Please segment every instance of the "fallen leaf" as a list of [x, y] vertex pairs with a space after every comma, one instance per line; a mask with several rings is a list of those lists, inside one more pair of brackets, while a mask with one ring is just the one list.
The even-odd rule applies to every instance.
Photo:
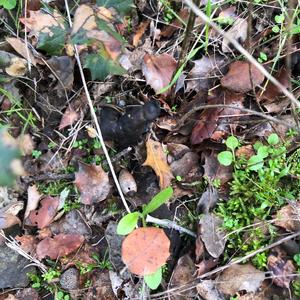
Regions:
[[288, 231], [293, 232], [300, 230], [300, 201], [296, 201], [291, 203], [281, 208], [276, 214], [275, 225], [283, 228]]
[[174, 177], [179, 176], [184, 177], [194, 168], [199, 166], [199, 157], [197, 153], [191, 152], [186, 152], [182, 157], [177, 160], [176, 160], [170, 164], [171, 169], [174, 176]]
[[250, 264], [246, 264], [242, 265], [238, 264], [235, 264], [223, 271], [217, 280], [217, 287], [219, 291], [225, 294], [234, 296], [238, 291], [256, 292], [260, 287], [265, 278], [265, 273], [256, 269], [255, 267]]
[[21, 222], [17, 215], [23, 208], [24, 206], [23, 202], [19, 201], [16, 201], [0, 209], [0, 230], [8, 228], [17, 224], [21, 225]]
[[134, 35], [133, 40], [133, 46], [136, 47], [137, 47], [141, 38], [144, 34], [146, 30], [150, 23], [150, 20], [146, 20], [142, 22], [141, 22], [138, 27], [137, 30]]
[[[236, 61], [230, 64], [228, 73], [221, 79], [221, 85], [226, 88], [235, 92], [245, 93], [251, 90], [262, 83], [264, 79], [264, 75], [255, 67], [251, 64], [247, 62], [243, 61]], [[251, 73], [251, 80], [250, 77], [250, 71]]]
[[36, 226], [41, 229], [48, 226], [53, 220], [57, 212], [59, 205], [59, 197], [54, 197], [48, 196], [46, 197], [40, 201], [40, 205], [41, 207], [37, 210], [35, 210], [31, 211], [28, 217], [25, 221], [25, 225], [34, 226]]
[[[268, 82], [268, 83], [265, 90], [262, 94], [258, 92], [258, 100], [261, 101], [273, 102], [276, 101], [276, 98], [282, 95], [282, 90], [277, 87], [276, 85], [269, 81]], [[286, 69], [285, 67], [281, 67], [281, 68], [278, 72], [275, 77], [285, 88], [289, 88], [290, 82], [289, 73]]]
[[[147, 84], [149, 84], [154, 90], [157, 93], [163, 88], [167, 86], [171, 82], [172, 76], [176, 69], [177, 63], [175, 59], [168, 54], [164, 53], [159, 55], [155, 55], [145, 54], [143, 61], [142, 68], [143, 75], [145, 76]], [[170, 93], [171, 89], [168, 90], [161, 95], [167, 96]]]
[[83, 30], [89, 31], [97, 28], [96, 20], [93, 9], [89, 6], [85, 4], [81, 4], [83, 5], [79, 5], [75, 12], [71, 35], [73, 35], [79, 31], [81, 29], [85, 29]]
[[[187, 254], [178, 259], [177, 263], [172, 273], [171, 278], [169, 284], [169, 288], [172, 288], [181, 287], [190, 282], [194, 279], [195, 267], [195, 265], [191, 257]], [[193, 296], [195, 296], [195, 289], [191, 289], [180, 293], [181, 297], [184, 297], [184, 299], [194, 299]]]
[[6, 40], [14, 49], [16, 52], [20, 54], [23, 58], [27, 60], [29, 56], [30, 60], [30, 62], [35, 66], [36, 66], [36, 62], [35, 58], [32, 53], [30, 49], [26, 46], [25, 42], [24, 42], [19, 38], [7, 37]]
[[126, 169], [122, 169], [119, 174], [119, 177], [118, 177], [121, 188], [124, 194], [129, 196], [133, 196], [137, 191], [137, 185], [135, 180], [132, 174]]
[[22, 155], [31, 155], [33, 150], [34, 150], [34, 143], [31, 136], [28, 134], [21, 134], [17, 139], [18, 144], [20, 149], [22, 153]]
[[204, 56], [200, 59], [193, 61], [194, 65], [188, 76], [186, 81], [187, 83], [186, 91], [197, 90], [195, 91], [204, 90], [208, 90], [211, 86], [214, 77], [216, 78], [222, 74], [221, 72], [222, 66], [225, 62], [225, 58], [219, 55], [214, 55], [210, 56]]
[[79, 191], [81, 196], [80, 198], [82, 203], [88, 205], [99, 202], [105, 200], [109, 193], [111, 187], [109, 181], [108, 174], [104, 172], [101, 166], [94, 165], [90, 165], [80, 162], [79, 165], [79, 171], [75, 175], [75, 184]]
[[150, 166], [155, 172], [159, 179], [160, 188], [163, 189], [169, 186], [170, 186], [173, 175], [170, 167], [167, 162], [166, 155], [162, 147], [161, 143], [158, 142], [150, 139], [148, 139], [146, 143], [147, 151], [147, 158], [145, 162], [144, 161], [143, 166]]
[[16, 236], [16, 240], [20, 243], [20, 246], [24, 252], [25, 251], [28, 254], [32, 256], [34, 256], [37, 244], [37, 240], [36, 240], [35, 236], [31, 235], [23, 235], [21, 236]]
[[203, 241], [207, 251], [212, 257], [217, 258], [223, 253], [225, 246], [226, 242], [225, 233], [222, 229], [222, 225], [223, 223], [222, 219], [221, 219], [216, 216], [212, 214], [206, 214], [201, 217], [201, 218], [199, 223], [201, 227], [200, 229], [200, 233], [202, 241]]
[[81, 245], [84, 241], [84, 236], [77, 234], [59, 234], [51, 238], [48, 237], [38, 243], [36, 250], [37, 255], [38, 259], [42, 259], [48, 257], [54, 260], [67, 255], [77, 250]]
[[218, 260], [216, 259], [211, 258], [207, 259], [203, 259], [200, 263], [196, 264], [197, 270], [197, 276], [200, 276], [208, 272], [212, 269], [218, 264]]
[[[239, 42], [243, 42], [247, 39], [248, 23], [246, 19], [239, 18], [238, 17], [232, 26], [227, 32], [227, 34], [230, 38]], [[222, 46], [222, 52], [227, 53], [227, 52], [231, 52], [233, 50], [230, 47], [230, 41], [224, 37], [223, 39]]]
[[296, 269], [292, 261], [286, 257], [286, 253], [278, 247], [274, 247], [268, 257], [267, 267], [268, 269], [272, 273], [273, 281], [277, 286], [290, 289], [289, 288], [290, 286], [290, 282], [294, 279], [292, 275], [296, 273]]
[[136, 229], [126, 237], [122, 244], [122, 258], [123, 262], [127, 265], [128, 269], [133, 273], [140, 276], [148, 275], [154, 273], [157, 269], [165, 264], [170, 254], [169, 250], [170, 246], [170, 241], [166, 235], [163, 230], [155, 227], [145, 227]]
[[219, 291], [217, 289], [213, 280], [202, 280], [201, 282], [197, 284], [196, 288], [198, 293], [203, 299], [208, 300], [223, 300], [225, 299], [223, 295], [221, 295]]
[[24, 215], [24, 219], [26, 219], [29, 215], [31, 211], [35, 210], [38, 206], [38, 204], [42, 196], [39, 192], [35, 184], [31, 186], [29, 186], [27, 190], [27, 203], [26, 210]]
[[69, 126], [73, 125], [73, 123], [79, 119], [80, 115], [74, 110], [72, 106], [68, 106], [68, 107], [64, 113], [61, 120], [59, 127], [59, 130], [61, 130], [66, 127]]
[[214, 208], [216, 204], [219, 199], [219, 194], [217, 189], [210, 185], [209, 185], [206, 190], [201, 196], [198, 202], [197, 207], [199, 210], [200, 208], [203, 213], [209, 213], [210, 210]]
[[30, 35], [34, 35], [34, 36], [38, 37], [40, 33], [50, 33], [52, 32], [50, 28], [53, 27], [59, 27], [65, 30], [64, 25], [64, 20], [57, 10], [54, 10], [51, 14], [45, 12], [41, 10], [37, 11], [29, 11], [29, 17], [26, 18], [24, 17], [19, 18], [20, 22], [24, 24], [30, 32]]

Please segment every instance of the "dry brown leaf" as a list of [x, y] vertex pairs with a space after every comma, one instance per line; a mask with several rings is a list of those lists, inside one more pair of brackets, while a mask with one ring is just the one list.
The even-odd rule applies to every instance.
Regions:
[[149, 166], [154, 170], [156, 174], [159, 178], [159, 184], [161, 189], [163, 189], [169, 186], [170, 186], [173, 175], [170, 167], [167, 162], [166, 155], [162, 147], [161, 143], [158, 142], [151, 139], [148, 139], [146, 144], [147, 150], [147, 158], [145, 162], [144, 161], [143, 166]]
[[164, 265], [170, 255], [169, 249], [170, 245], [170, 241], [162, 229], [154, 227], [145, 227], [136, 229], [128, 235], [125, 239], [122, 244], [122, 260], [127, 266], [130, 271], [135, 274], [141, 276], [152, 274], [160, 267]]
[[57, 212], [59, 205], [59, 199], [60, 198], [56, 197], [47, 196], [47, 197], [41, 200], [40, 203], [41, 207], [37, 210], [35, 210], [31, 211], [28, 217], [25, 221], [25, 224], [28, 225], [32, 226], [36, 226], [41, 229], [48, 226], [53, 220]]
[[31, 136], [28, 134], [23, 134], [19, 136], [17, 140], [19, 145], [19, 147], [23, 155], [31, 155], [31, 154], [34, 149], [34, 143]]
[[51, 238], [47, 237], [38, 244], [36, 250], [38, 259], [42, 259], [46, 257], [50, 257], [52, 259], [56, 259], [67, 255], [77, 250], [81, 245], [84, 241], [84, 237], [82, 235], [76, 234], [59, 234]]
[[81, 4], [76, 10], [74, 15], [74, 19], [71, 34], [73, 35], [79, 31], [79, 29], [83, 29], [87, 31], [92, 30], [97, 28], [96, 20], [93, 9], [89, 6], [85, 4]]
[[21, 224], [21, 222], [17, 215], [20, 211], [21, 210], [23, 209], [24, 203], [20, 201], [16, 201], [18, 202], [14, 202], [0, 209], [0, 230], [3, 229], [5, 229], [17, 224]]
[[55, 27], [59, 26], [64, 29], [64, 20], [62, 16], [60, 15], [58, 11], [54, 10], [51, 14], [44, 12], [41, 10], [38, 11], [29, 11], [29, 17], [25, 18], [26, 17], [19, 18], [19, 19], [23, 24], [27, 26], [27, 30], [31, 31], [31, 35], [36, 35], [34, 36], [38, 37], [40, 32], [49, 33], [51, 33], [50, 27]]
[[29, 215], [31, 211], [35, 210], [38, 206], [38, 204], [42, 196], [39, 192], [35, 184], [34, 186], [29, 186], [27, 190], [27, 194], [28, 194], [26, 210], [24, 215], [24, 219], [26, 219]]
[[[236, 40], [240, 42], [244, 42], [245, 41], [247, 37], [248, 23], [246, 19], [238, 18], [237, 18], [235, 22], [232, 26], [227, 32], [227, 35], [233, 39], [234, 40]], [[229, 48], [230, 44], [229, 40], [224, 37], [222, 44], [222, 52], [226, 53], [231, 51], [233, 50]]]
[[36, 61], [31, 51], [22, 40], [18, 38], [8, 37], [7, 36], [6, 40], [14, 49], [16, 52], [20, 54], [23, 58], [27, 60], [29, 55], [29, 57], [31, 62], [35, 67], [36, 65]]
[[66, 110], [63, 115], [59, 126], [59, 130], [61, 130], [66, 127], [69, 126], [71, 126], [74, 122], [78, 120], [80, 116], [79, 115], [73, 108], [72, 106], [69, 106]]
[[[163, 88], [167, 86], [171, 82], [172, 76], [177, 66], [177, 62], [173, 57], [168, 54], [164, 53], [165, 54], [155, 55], [146, 54], [144, 57], [142, 67], [142, 72], [146, 79], [147, 84], [149, 84], [154, 90], [157, 93]], [[170, 89], [161, 95], [167, 96], [170, 93]]]
[[255, 267], [250, 264], [238, 265], [240, 264], [236, 264], [231, 266], [221, 273], [221, 274], [217, 280], [217, 287], [219, 291], [225, 294], [234, 296], [237, 292], [245, 290], [247, 292], [255, 292], [260, 288], [261, 284], [265, 278], [265, 273], [256, 269]]
[[25, 251], [28, 254], [33, 256], [35, 252], [37, 244], [37, 240], [36, 240], [35, 236], [31, 235], [24, 235], [22, 236], [16, 236], [16, 240], [20, 243], [20, 246], [24, 252]]
[[11, 58], [9, 66], [5, 68], [6, 73], [11, 76], [16, 77], [23, 76], [26, 74], [27, 70], [27, 62], [25, 59], [15, 56]]
[[79, 191], [81, 195], [81, 202], [84, 204], [89, 205], [105, 200], [109, 193], [111, 187], [109, 181], [108, 174], [104, 172], [101, 166], [93, 165], [89, 165], [81, 162], [79, 165], [79, 171], [75, 175], [75, 184]]
[[223, 221], [219, 218], [212, 214], [205, 214], [200, 220], [201, 229], [200, 230], [201, 238], [208, 252], [212, 257], [217, 258], [223, 253], [225, 246], [226, 242], [225, 233], [222, 229], [222, 227]]
[[[235, 92], [242, 93], [247, 92], [251, 90], [262, 83], [264, 79], [264, 75], [255, 67], [251, 64], [247, 62], [243, 61], [236, 61], [230, 64], [228, 73], [221, 79], [221, 85], [226, 88]], [[250, 77], [250, 72], [251, 74], [251, 80]]]
[[277, 212], [276, 216], [275, 225], [283, 228], [291, 232], [295, 232], [299, 230], [300, 230], [300, 201], [295, 201], [283, 207]]
[[295, 274], [296, 270], [292, 260], [288, 259], [287, 260], [286, 253], [278, 247], [274, 247], [272, 251], [268, 257], [267, 268], [272, 272], [274, 277], [273, 281], [277, 286], [289, 289], [290, 285], [290, 283], [293, 279], [292, 274]]
[[133, 46], [136, 47], [137, 47], [141, 38], [145, 32], [148, 26], [149, 26], [150, 20], [146, 20], [142, 22], [141, 22], [138, 27], [136, 33], [134, 34], [133, 41]]

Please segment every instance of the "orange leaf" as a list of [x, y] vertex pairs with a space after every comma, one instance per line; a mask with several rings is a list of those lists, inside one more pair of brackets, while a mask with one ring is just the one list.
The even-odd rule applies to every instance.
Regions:
[[170, 255], [169, 249], [170, 245], [170, 241], [166, 235], [163, 230], [155, 227], [149, 227], [145, 228], [140, 228], [136, 229], [130, 234], [126, 237], [122, 244], [122, 258], [124, 262], [132, 273], [142, 276], [147, 275], [154, 273], [157, 269], [165, 264], [167, 260]]
[[147, 158], [145, 162], [144, 161], [143, 166], [149, 166], [154, 170], [156, 174], [159, 178], [159, 184], [161, 188], [162, 189], [167, 187], [170, 186], [171, 180], [173, 179], [173, 175], [171, 171], [171, 169], [167, 162], [166, 156], [160, 143], [150, 139], [149, 138], [146, 144], [147, 148]]

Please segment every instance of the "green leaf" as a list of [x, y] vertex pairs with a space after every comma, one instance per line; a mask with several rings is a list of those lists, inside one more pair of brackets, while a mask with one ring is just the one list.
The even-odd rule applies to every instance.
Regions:
[[88, 44], [90, 40], [87, 36], [86, 33], [87, 31], [85, 29], [81, 28], [73, 35], [72, 34], [71, 41], [74, 44], [80, 45], [84, 44]]
[[66, 31], [65, 29], [60, 27], [61, 26], [53, 26], [49, 28], [52, 32], [41, 32], [39, 36], [38, 45], [37, 43], [37, 48], [45, 51], [50, 55], [60, 55], [64, 47], [65, 43], [66, 35]]
[[267, 157], [268, 157], [269, 153], [268, 149], [269, 150], [270, 149], [266, 146], [261, 146], [258, 150], [257, 152], [257, 156], [261, 157], [263, 159]]
[[285, 18], [283, 14], [279, 14], [281, 15], [276, 15], [275, 18], [275, 22], [278, 24], [282, 24], [284, 22]]
[[263, 166], [264, 163], [262, 158], [261, 157], [257, 155], [252, 155], [254, 156], [251, 156], [247, 163], [248, 167], [249, 170], [256, 171], [260, 170]]
[[140, 214], [139, 212], [134, 212], [126, 215], [120, 220], [117, 226], [117, 234], [122, 235], [126, 235], [133, 231], [137, 224]]
[[117, 40], [122, 43], [124, 43], [124, 38], [109, 26], [108, 23], [103, 20], [99, 18], [97, 18], [96, 22], [99, 29], [104, 31], [111, 35], [112, 36]]
[[263, 146], [264, 146], [262, 142], [258, 141], [253, 145], [253, 147], [257, 152], [259, 148]]
[[228, 151], [223, 151], [219, 153], [217, 157], [220, 164], [223, 164], [221, 165], [227, 166], [231, 165], [232, 161], [233, 161], [233, 157], [232, 152]]
[[135, 6], [133, 0], [97, 0], [96, 2], [98, 6], [108, 8], [114, 8], [118, 11], [121, 16], [124, 16], [130, 13], [130, 12]]
[[238, 147], [239, 143], [238, 139], [236, 137], [232, 136], [231, 136], [227, 138], [226, 142], [226, 146], [232, 150], [233, 152], [234, 150], [234, 149]]
[[275, 145], [279, 143], [279, 138], [277, 134], [273, 133], [268, 137], [268, 140], [267, 140], [270, 145]]
[[17, 1], [15, 0], [0, 0], [0, 6], [3, 6], [5, 9], [10, 10], [16, 7]]
[[161, 282], [162, 278], [162, 267], [161, 267], [154, 273], [149, 275], [145, 275], [144, 278], [145, 282], [149, 288], [153, 290], [157, 289]]
[[278, 25], [276, 25], [272, 27], [272, 31], [275, 33], [279, 33], [280, 31], [280, 29]]
[[0, 130], [0, 181], [0, 186], [12, 186], [14, 182], [16, 176], [11, 166], [12, 162], [20, 157], [20, 150], [17, 148], [12, 144], [11, 145], [7, 142], [5, 141], [7, 140], [5, 131], [3, 130], [4, 129]]
[[106, 57], [104, 57], [100, 54], [90, 54], [86, 56], [84, 68], [88, 68], [90, 71], [92, 76], [92, 80], [103, 80], [109, 75], [121, 75], [125, 73], [126, 71], [120, 66], [118, 62], [112, 60]]
[[164, 203], [166, 202], [172, 197], [173, 193], [173, 189], [170, 187], [164, 189], [154, 196], [150, 202], [144, 207], [142, 214], [145, 216], [150, 213], [154, 211], [158, 208]]

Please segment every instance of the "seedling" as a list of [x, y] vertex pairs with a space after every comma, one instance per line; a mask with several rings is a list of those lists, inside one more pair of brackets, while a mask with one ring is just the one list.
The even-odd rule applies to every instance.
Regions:
[[[117, 233], [121, 235], [126, 235], [133, 231], [137, 226], [139, 219], [141, 219], [144, 227], [146, 227], [146, 223], [145, 219], [147, 215], [151, 213], [157, 209], [171, 198], [173, 194], [173, 190], [170, 186], [156, 194], [149, 203], [142, 208], [142, 212], [133, 212], [126, 215], [119, 221], [117, 228]], [[156, 289], [160, 285], [162, 278], [162, 267], [160, 267], [152, 274], [143, 276], [146, 283], [150, 289]]]
[[32, 157], [35, 157], [33, 158], [38, 159], [42, 154], [42, 152], [38, 150], [33, 150], [32, 153]]

